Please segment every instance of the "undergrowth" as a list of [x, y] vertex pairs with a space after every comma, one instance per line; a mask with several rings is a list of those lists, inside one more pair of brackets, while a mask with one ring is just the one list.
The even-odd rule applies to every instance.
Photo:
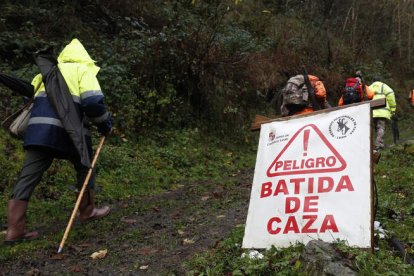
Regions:
[[[246, 167], [250, 168], [254, 167], [255, 149], [254, 143], [247, 143], [243, 144], [219, 141], [201, 132], [197, 129], [189, 129], [180, 131], [175, 130], [151, 133], [131, 141], [124, 138], [114, 137], [107, 140], [103, 147], [97, 163], [97, 204], [106, 203], [115, 205], [120, 202], [130, 202], [139, 201], [139, 198], [156, 194], [169, 190], [173, 190], [193, 180], [218, 180], [223, 179]], [[28, 243], [24, 243], [11, 248], [0, 247], [0, 261], [5, 261], [20, 255], [25, 254], [36, 248], [53, 248], [57, 246], [74, 205], [75, 199], [74, 191], [75, 173], [70, 163], [64, 160], [55, 160], [52, 166], [45, 174], [42, 180], [36, 188], [29, 205], [28, 216], [28, 229], [36, 227], [42, 234], [44, 238]], [[0, 154], [1, 162], [5, 165], [1, 168], [4, 172], [1, 184], [0, 224], [6, 224], [6, 207], [14, 182], [23, 162], [23, 153], [21, 148], [20, 141], [9, 139], [4, 130], [0, 130], [1, 145], [0, 150], [4, 151], [9, 147], [13, 148], [8, 155]], [[109, 231], [108, 227], [113, 227], [114, 224], [102, 222], [99, 231], [90, 226], [79, 231], [75, 227], [71, 233], [69, 239], [81, 239], [86, 235], [97, 235], [93, 231], [102, 232]]]
[[[397, 145], [393, 145], [393, 140], [389, 124], [386, 133], [386, 141], [389, 146], [381, 154], [380, 162], [374, 166], [374, 177], [378, 193], [378, 201], [375, 220], [381, 223], [381, 227], [385, 230], [385, 237], [380, 238], [379, 233], [375, 233], [374, 252], [346, 246], [346, 241], [337, 241], [336, 246], [352, 268], [360, 275], [413, 275], [414, 269], [411, 265], [405, 263], [404, 258], [400, 253], [390, 246], [388, 239], [393, 236], [399, 239], [405, 246], [406, 254], [414, 256], [414, 194], [412, 184], [414, 176], [413, 164], [414, 160], [414, 151], [410, 154], [409, 149], [413, 143], [413, 134], [409, 127], [412, 115], [407, 113], [400, 122], [401, 140]], [[271, 248], [267, 250], [257, 250], [263, 255], [263, 259], [242, 257], [243, 254], [249, 254], [250, 250], [241, 248], [245, 225], [241, 225], [234, 230], [231, 236], [222, 241], [217, 247], [204, 254], [200, 254], [185, 264], [192, 275], [308, 275], [301, 268], [300, 254], [303, 249], [303, 245], [296, 245], [283, 249]]]

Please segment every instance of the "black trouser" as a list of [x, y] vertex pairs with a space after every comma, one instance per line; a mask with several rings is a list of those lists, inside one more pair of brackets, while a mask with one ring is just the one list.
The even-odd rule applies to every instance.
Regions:
[[[81, 164], [79, 155], [65, 156], [46, 148], [30, 148], [26, 150], [26, 154], [24, 164], [13, 190], [12, 199], [24, 200], [28, 201], [30, 198], [37, 184], [40, 182], [44, 172], [50, 167], [54, 159], [67, 159], [72, 163], [77, 174], [77, 185], [78, 191], [82, 187], [89, 169]], [[93, 189], [95, 182], [95, 174], [94, 170], [88, 184], [88, 188]]]

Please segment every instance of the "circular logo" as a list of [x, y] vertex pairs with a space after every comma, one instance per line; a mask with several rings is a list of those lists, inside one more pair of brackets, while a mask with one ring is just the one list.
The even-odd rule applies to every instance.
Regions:
[[274, 140], [275, 139], [275, 135], [274, 132], [270, 132], [269, 135], [269, 140], [270, 142]]
[[330, 124], [329, 127], [329, 132], [331, 136], [337, 139], [342, 139], [354, 133], [357, 124], [356, 123], [355, 119], [347, 115], [346, 115], [335, 118]]

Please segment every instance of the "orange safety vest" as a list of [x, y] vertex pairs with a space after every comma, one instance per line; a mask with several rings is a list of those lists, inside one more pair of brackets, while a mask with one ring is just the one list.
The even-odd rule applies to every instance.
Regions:
[[[322, 81], [319, 80], [319, 78], [313, 75], [308, 75], [310, 83], [314, 89], [315, 95], [316, 98], [319, 103], [325, 103], [326, 99], [326, 90], [324, 85]], [[294, 113], [294, 115], [304, 114], [313, 112], [315, 110], [311, 107], [305, 107], [305, 108], [299, 111]]]

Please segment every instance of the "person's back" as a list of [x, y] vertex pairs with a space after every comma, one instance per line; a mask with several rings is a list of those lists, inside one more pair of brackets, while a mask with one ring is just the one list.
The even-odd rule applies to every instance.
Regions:
[[[4, 243], [10, 245], [22, 241], [39, 237], [37, 232], [26, 232], [25, 227], [25, 216], [29, 201], [36, 186], [40, 181], [44, 173], [51, 165], [54, 159], [67, 159], [72, 163], [76, 172], [77, 186], [78, 191], [82, 188], [84, 181], [87, 186], [79, 205], [79, 221], [84, 222], [106, 216], [111, 209], [107, 206], [100, 208], [95, 207], [94, 197], [95, 174], [94, 170], [90, 171], [90, 164], [86, 164], [92, 158], [92, 140], [83, 124], [85, 116], [97, 126], [99, 132], [103, 135], [108, 135], [112, 128], [112, 119], [103, 102], [103, 95], [96, 76], [99, 69], [78, 40], [74, 39], [63, 50], [58, 59], [58, 71], [56, 67], [56, 59], [52, 53], [47, 50], [39, 51], [36, 55], [36, 61], [41, 73], [33, 79], [32, 84], [34, 95], [34, 103], [28, 126], [24, 136], [25, 160], [21, 171], [14, 187], [8, 206], [8, 226]], [[90, 175], [89, 182], [86, 183], [86, 175]]]
[[341, 106], [361, 102], [365, 100], [365, 98], [369, 100], [373, 98], [374, 94], [368, 86], [366, 86], [362, 79], [360, 71], [357, 71], [354, 77], [350, 77], [346, 79], [345, 85], [342, 91], [342, 95], [338, 102], [338, 106]]
[[396, 104], [394, 92], [388, 85], [380, 81], [380, 77], [376, 76], [373, 83], [369, 87], [375, 94], [373, 98], [374, 100], [384, 98], [386, 99], [386, 107], [381, 108], [377, 108], [373, 110], [374, 127], [375, 127], [376, 135], [374, 149], [378, 151], [384, 148], [385, 144], [384, 143], [384, 137], [386, 125], [386, 121], [391, 119], [394, 115], [396, 111]]
[[[282, 90], [282, 96], [281, 115], [286, 116], [304, 114], [315, 111], [315, 108], [311, 100], [311, 96], [305, 83], [304, 75], [300, 74], [290, 78], [285, 86]], [[319, 79], [319, 78], [313, 75], [308, 75], [314, 94], [317, 104], [322, 108], [324, 108], [326, 104], [326, 90], [323, 83]]]
[[[78, 40], [74, 39], [71, 43], [67, 45], [58, 58], [58, 67], [65, 81], [77, 110], [73, 111], [79, 114], [81, 119], [85, 115], [100, 128], [104, 129], [102, 133], [111, 128], [109, 118], [110, 114], [107, 112], [103, 102], [103, 95], [96, 76], [100, 68], [95, 66], [93, 61]], [[34, 104], [31, 116], [24, 140], [24, 148], [36, 146], [46, 147], [64, 153], [68, 153], [76, 151], [70, 138], [48, 98], [41, 74], [39, 74], [33, 79], [32, 84], [35, 89]]]
[[374, 82], [368, 87], [374, 92], [373, 100], [384, 98], [386, 99], [386, 107], [382, 108], [377, 108], [373, 110], [373, 117], [376, 118], [384, 118], [390, 120], [392, 115], [395, 113], [396, 109], [396, 102], [394, 92], [388, 85], [378, 80]]

